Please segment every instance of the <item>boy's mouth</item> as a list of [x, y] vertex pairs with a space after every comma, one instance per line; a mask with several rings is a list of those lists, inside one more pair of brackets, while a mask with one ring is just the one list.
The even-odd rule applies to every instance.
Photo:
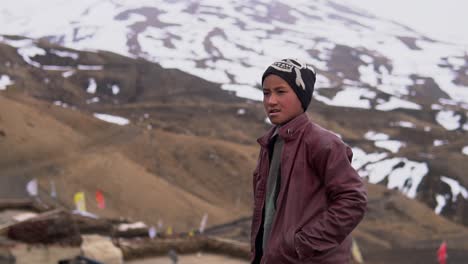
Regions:
[[278, 109], [272, 109], [268, 111], [268, 115], [271, 117], [277, 116], [280, 112], [280, 110]]

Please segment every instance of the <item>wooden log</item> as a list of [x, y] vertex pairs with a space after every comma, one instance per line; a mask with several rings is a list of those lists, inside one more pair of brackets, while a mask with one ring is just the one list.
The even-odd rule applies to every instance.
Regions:
[[73, 220], [76, 224], [78, 229], [81, 234], [98, 234], [106, 236], [112, 236], [112, 224], [109, 220], [101, 218], [96, 219], [79, 215], [73, 214], [72, 216]]
[[168, 239], [170, 238], [163, 239], [159, 238], [153, 240], [149, 239], [131, 240], [120, 239], [118, 245], [121, 249], [125, 260], [139, 259], [142, 258], [168, 255], [169, 250], [173, 250], [180, 254], [189, 254], [202, 251], [244, 259], [249, 259], [250, 255], [250, 248], [248, 244], [236, 241], [212, 237], [199, 236], [199, 237]]
[[13, 209], [18, 209], [31, 210], [37, 212], [44, 212], [49, 211], [53, 209], [53, 207], [49, 205], [38, 199], [26, 198], [23, 198], [19, 199], [0, 199], [0, 210]]
[[0, 199], [0, 210], [13, 209], [25, 209], [29, 210], [33, 209], [33, 203], [32, 199], [31, 199], [27, 198], [29, 199]]
[[35, 243], [44, 244], [58, 244], [70, 246], [77, 246], [81, 245], [82, 240], [78, 229], [70, 213], [60, 210], [54, 210], [39, 215], [39, 216], [14, 224], [8, 227], [8, 237], [13, 240], [16, 240], [31, 244]]

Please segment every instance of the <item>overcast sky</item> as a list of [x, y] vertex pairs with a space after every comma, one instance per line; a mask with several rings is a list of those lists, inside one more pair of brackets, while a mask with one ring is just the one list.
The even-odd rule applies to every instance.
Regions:
[[468, 1], [464, 0], [345, 0], [357, 7], [364, 9], [377, 16], [387, 18], [408, 26], [423, 34], [439, 40], [458, 43], [468, 47]]

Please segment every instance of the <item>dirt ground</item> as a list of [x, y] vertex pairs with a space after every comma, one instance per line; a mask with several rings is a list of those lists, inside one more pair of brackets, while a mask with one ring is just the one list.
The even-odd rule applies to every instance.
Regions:
[[[198, 254], [183, 255], [179, 257], [177, 264], [217, 264], [221, 263], [226, 264], [245, 264], [249, 262], [241, 259], [231, 258], [226, 256], [213, 254], [198, 253]], [[174, 264], [169, 257], [165, 256], [161, 257], [150, 258], [138, 260], [128, 261], [124, 263], [128, 264]]]

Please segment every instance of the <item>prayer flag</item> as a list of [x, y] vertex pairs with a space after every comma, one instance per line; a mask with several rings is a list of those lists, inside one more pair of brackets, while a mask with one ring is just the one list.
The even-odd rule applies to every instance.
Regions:
[[97, 190], [96, 193], [96, 200], [98, 208], [103, 209], [106, 207], [104, 196], [100, 190]]
[[200, 226], [199, 231], [201, 235], [203, 233], [207, 223], [208, 218], [208, 214], [206, 213], [205, 213], [202, 218], [201, 223], [200, 221]]
[[151, 226], [148, 231], [148, 234], [151, 239], [154, 239], [155, 238], [157, 234], [157, 230], [156, 229], [154, 226]]
[[30, 196], [38, 196], [38, 183], [37, 179], [31, 179], [27, 184], [26, 189], [27, 191]]
[[170, 225], [167, 229], [166, 233], [168, 236], [172, 236], [173, 232], [172, 228]]
[[359, 264], [364, 263], [362, 255], [355, 239], [353, 237], [352, 242], [352, 254], [353, 258], [357, 264], [358, 262]]
[[191, 229], [188, 234], [188, 237], [194, 237], [195, 233], [196, 232], [192, 229]]
[[86, 210], [85, 197], [84, 192], [76, 192], [74, 196], [74, 200], [76, 207], [77, 210], [82, 212], [86, 212]]
[[438, 253], [438, 258], [439, 264], [446, 264], [447, 256], [447, 243], [444, 241], [443, 241], [440, 246], [437, 253]]
[[51, 193], [50, 194], [52, 198], [57, 198], [57, 195], [55, 183], [53, 180], [50, 180]]

